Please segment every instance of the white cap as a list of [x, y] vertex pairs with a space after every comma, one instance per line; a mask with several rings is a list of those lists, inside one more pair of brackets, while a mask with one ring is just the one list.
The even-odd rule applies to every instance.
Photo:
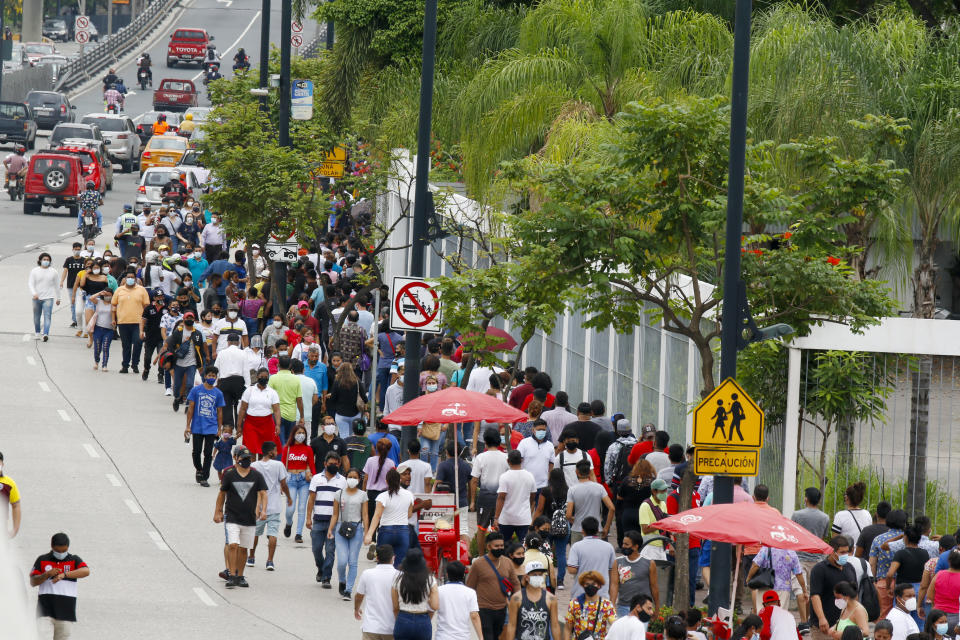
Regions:
[[528, 574], [534, 571], [546, 571], [546, 568], [543, 563], [537, 560], [529, 561], [525, 566], [525, 572]]

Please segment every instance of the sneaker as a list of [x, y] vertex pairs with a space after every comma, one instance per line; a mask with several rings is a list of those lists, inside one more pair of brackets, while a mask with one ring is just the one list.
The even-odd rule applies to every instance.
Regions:
[[368, 560], [372, 560], [375, 558], [376, 552], [376, 546], [375, 544], [371, 544], [368, 548], [368, 550], [366, 555]]
[[347, 591], [344, 591], [341, 595], [341, 599], [345, 601], [349, 601], [352, 599], [351, 592]]
[[290, 537], [292, 530], [292, 524], [286, 524], [284, 528], [283, 535], [288, 538]]
[[563, 584], [560, 584], [555, 588], [559, 591], [561, 591], [565, 588]]
[[809, 632], [811, 626], [807, 623], [801, 623], [797, 625], [797, 629], [799, 633], [803, 634]]
[[267, 571], [274, 571], [275, 567], [274, 562], [270, 561], [266, 561], [266, 567], [265, 567]]
[[180, 409], [181, 399], [178, 397], [173, 400], [173, 411], [176, 412]]
[[71, 329], [72, 328], [76, 328], [77, 327], [77, 323], [74, 321], [69, 325]]
[[338, 593], [342, 596], [345, 592], [346, 591], [344, 583], [338, 583]]
[[244, 576], [238, 576], [235, 580], [235, 586], [238, 586], [244, 588], [250, 587], [247, 581]]
[[255, 557], [253, 556], [249, 556], [246, 562], [246, 565], [250, 567], [254, 567], [255, 565]]
[[49, 336], [47, 335], [43, 335], [42, 340], [43, 342], [47, 342], [49, 340]]
[[119, 371], [119, 373], [124, 374], [130, 373], [128, 367], [124, 366]]
[[322, 588], [327, 589], [331, 589], [332, 587], [330, 581], [331, 580], [322, 580], [321, 583]]
[[295, 537], [295, 543], [303, 543], [303, 540], [302, 535], [298, 534]]
[[166, 387], [164, 395], [167, 396], [172, 396], [172, 390], [170, 387]]
[[142, 380], [145, 381], [148, 379], [149, 370], [144, 370], [144, 371], [141, 376]]
[[229, 569], [226, 569], [218, 573], [218, 577], [219, 577], [224, 580], [230, 580], [231, 576]]
[[139, 368], [137, 365], [131, 365], [131, 369], [133, 373], [140, 373]]
[[226, 588], [231, 589], [238, 586], [238, 576], [228, 575], [225, 586]]
[[41, 335], [40, 333], [36, 333], [34, 336], [34, 340], [39, 340], [41, 339]]
[[323, 582], [322, 576], [320, 571], [318, 571], [318, 572], [316, 575], [316, 582], [321, 583]]
[[196, 473], [195, 471], [195, 480], [198, 484], [202, 482], [203, 478], [202, 477], [201, 472], [197, 471]]
[[201, 487], [209, 487], [210, 485], [208, 481], [206, 480], [201, 480], [199, 484], [200, 484]]

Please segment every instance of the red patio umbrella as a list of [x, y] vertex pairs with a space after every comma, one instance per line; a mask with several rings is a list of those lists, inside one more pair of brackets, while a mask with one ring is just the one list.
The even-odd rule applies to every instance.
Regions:
[[382, 421], [389, 424], [409, 425], [423, 422], [454, 423], [477, 422], [484, 420], [490, 422], [514, 422], [527, 419], [527, 414], [512, 407], [498, 398], [481, 393], [462, 389], [458, 387], [449, 387], [444, 390], [422, 396], [405, 404], [398, 409], [383, 417]]
[[[485, 331], [489, 343], [487, 350], [492, 351], [508, 351], [514, 349], [518, 343], [510, 334], [502, 329], [490, 326]], [[479, 332], [472, 332], [463, 335], [461, 342], [469, 349], [479, 336]]]
[[762, 544], [769, 547], [816, 553], [831, 553], [832, 549], [828, 544], [774, 509], [753, 503], [733, 503], [712, 505], [689, 510], [663, 519], [651, 525], [662, 530], [678, 533], [688, 533], [705, 539], [736, 544]]

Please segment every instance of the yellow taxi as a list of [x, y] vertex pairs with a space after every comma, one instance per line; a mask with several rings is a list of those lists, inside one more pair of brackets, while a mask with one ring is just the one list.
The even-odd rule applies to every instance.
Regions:
[[142, 175], [146, 169], [153, 167], [175, 167], [188, 149], [188, 138], [172, 135], [155, 135], [150, 138], [143, 150], [140, 160], [140, 174]]

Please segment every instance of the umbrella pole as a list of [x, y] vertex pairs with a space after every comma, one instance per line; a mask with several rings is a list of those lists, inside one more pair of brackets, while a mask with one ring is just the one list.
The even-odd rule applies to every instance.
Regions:
[[731, 591], [731, 597], [729, 613], [729, 625], [732, 631], [735, 605], [737, 597], [739, 572], [741, 562], [743, 546], [739, 544], [736, 547], [736, 561]]

